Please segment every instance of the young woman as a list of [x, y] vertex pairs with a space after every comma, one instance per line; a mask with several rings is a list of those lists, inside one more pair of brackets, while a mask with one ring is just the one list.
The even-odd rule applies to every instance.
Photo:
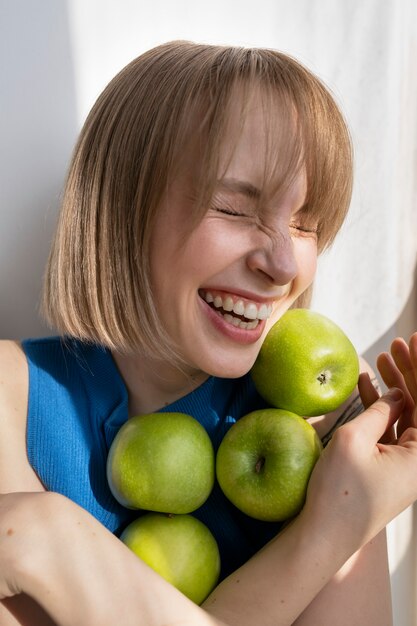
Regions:
[[[0, 532], [1, 624], [136, 624], [322, 624], [392, 624], [384, 526], [417, 497], [417, 487], [408, 479], [417, 469], [414, 426], [406, 429], [397, 445], [377, 443], [396, 421], [412, 422], [416, 394], [409, 377], [404, 380], [405, 358], [414, 377], [417, 363], [415, 341], [403, 348], [403, 361], [396, 364], [386, 358], [381, 369], [388, 385], [403, 387], [380, 400], [365, 374], [360, 383], [363, 403], [371, 408], [337, 431], [314, 470], [305, 508], [285, 529], [248, 519], [227, 502], [217, 487], [196, 515], [213, 531], [222, 555], [222, 581], [200, 609], [148, 568], [117, 539], [119, 532], [140, 513], [123, 508], [113, 499], [106, 481], [106, 456], [116, 432], [130, 416], [161, 410], [192, 413], [206, 428], [216, 447], [234, 420], [262, 405], [248, 374], [268, 330], [289, 307], [307, 305], [319, 253], [332, 242], [346, 215], [350, 198], [352, 170], [350, 138], [340, 112], [325, 86], [295, 60], [270, 50], [221, 47], [174, 42], [153, 49], [132, 62], [113, 79], [95, 104], [82, 130], [69, 171], [59, 223], [46, 274], [44, 301], [45, 316], [59, 331], [60, 337], [0, 344], [0, 493]], [[320, 435], [325, 437], [357, 395], [336, 413], [314, 421]]]

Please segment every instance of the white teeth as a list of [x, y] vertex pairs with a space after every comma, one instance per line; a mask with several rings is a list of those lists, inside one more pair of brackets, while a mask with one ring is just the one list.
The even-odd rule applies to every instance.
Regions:
[[223, 302], [223, 309], [226, 311], [232, 311], [233, 309], [233, 300], [230, 296], [226, 296], [226, 297]]
[[231, 315], [227, 313], [223, 315], [224, 320], [236, 327], [240, 327], [241, 323], [242, 323], [240, 319]]
[[258, 316], [258, 308], [254, 303], [251, 303], [247, 304], [244, 310], [244, 316], [248, 319], [253, 320], [257, 318]]
[[222, 316], [225, 321], [230, 324], [236, 327], [243, 329], [251, 330], [257, 327], [259, 323], [258, 318], [250, 322], [244, 322], [238, 318], [228, 313], [223, 314], [218, 310], [218, 315]]
[[[218, 311], [218, 315], [222, 315], [227, 322], [243, 329], [251, 329], [256, 328], [260, 320], [266, 320], [272, 313], [272, 305], [263, 304], [259, 305], [253, 302], [245, 303], [241, 298], [234, 302], [232, 296], [227, 295], [223, 298], [219, 295], [214, 295], [208, 291], [203, 293], [203, 297], [206, 302], [210, 304], [212, 303], [216, 309], [223, 309], [226, 313]], [[234, 316], [244, 316], [249, 322], [241, 320]]]
[[262, 304], [257, 313], [257, 318], [261, 320], [267, 319], [268, 315], [268, 307], [264, 304]]
[[234, 305], [233, 308], [233, 312], [237, 314], [235, 315], [244, 315], [245, 310], [245, 306], [242, 300], [238, 300]]

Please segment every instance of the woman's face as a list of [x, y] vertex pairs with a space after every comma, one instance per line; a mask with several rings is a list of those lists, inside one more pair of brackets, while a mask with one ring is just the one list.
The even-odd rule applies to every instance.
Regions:
[[151, 239], [151, 277], [157, 309], [163, 326], [179, 348], [192, 374], [202, 372], [221, 377], [237, 377], [246, 373], [252, 366], [269, 329], [312, 282], [316, 269], [317, 251], [316, 232], [304, 224], [302, 210], [306, 192], [304, 173], [299, 175], [285, 192], [271, 197], [259, 207], [257, 201], [264, 179], [265, 129], [262, 107], [255, 102], [248, 115], [231, 160], [225, 152], [216, 190], [204, 217], [189, 235], [189, 217], [193, 212], [193, 187], [195, 155], [190, 155], [188, 164], [174, 180], [163, 202]]

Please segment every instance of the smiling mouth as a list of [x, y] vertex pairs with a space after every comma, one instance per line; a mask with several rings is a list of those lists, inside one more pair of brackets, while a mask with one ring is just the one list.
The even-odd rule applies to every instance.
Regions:
[[251, 301], [246, 301], [231, 294], [220, 294], [216, 292], [200, 290], [199, 295], [210, 307], [228, 323], [237, 328], [248, 330], [254, 330], [258, 326], [260, 322], [269, 318], [273, 309], [272, 304], [258, 303]]

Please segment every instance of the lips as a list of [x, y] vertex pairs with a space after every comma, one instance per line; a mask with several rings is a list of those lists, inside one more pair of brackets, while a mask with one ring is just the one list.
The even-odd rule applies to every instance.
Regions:
[[261, 303], [243, 299], [233, 294], [226, 293], [208, 290], [200, 290], [199, 295], [206, 302], [228, 323], [238, 328], [248, 330], [252, 330], [256, 328], [260, 322], [269, 318], [273, 308], [272, 303]]

